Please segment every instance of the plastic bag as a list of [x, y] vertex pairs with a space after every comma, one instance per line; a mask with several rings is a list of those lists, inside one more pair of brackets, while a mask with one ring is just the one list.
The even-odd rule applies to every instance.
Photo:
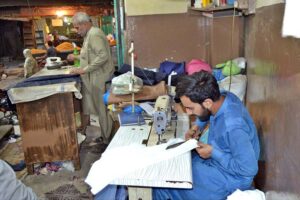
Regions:
[[141, 78], [132, 75], [130, 71], [126, 73], [112, 79], [112, 93], [116, 95], [123, 95], [127, 94], [136, 93], [142, 90], [143, 86], [143, 82]]

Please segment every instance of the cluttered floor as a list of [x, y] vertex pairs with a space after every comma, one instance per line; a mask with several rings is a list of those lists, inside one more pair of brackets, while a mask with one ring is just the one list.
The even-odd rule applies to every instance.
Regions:
[[85, 131], [86, 138], [83, 134], [77, 138], [82, 138], [80, 146], [80, 157], [81, 169], [77, 171], [74, 171], [74, 167], [71, 162], [66, 161], [62, 162], [42, 163], [35, 164], [34, 169], [34, 174], [29, 176], [25, 167], [23, 150], [22, 149], [22, 142], [21, 137], [14, 133], [14, 128], [10, 125], [6, 125], [4, 126], [0, 126], [0, 131], [3, 136], [0, 141], [0, 158], [6, 161], [12, 165], [16, 173], [17, 178], [23, 182], [27, 186], [31, 187], [37, 195], [39, 199], [45, 200], [80, 199], [93, 199], [92, 195], [89, 191], [88, 185], [83, 181], [88, 173], [92, 163], [100, 158], [102, 152], [106, 149], [107, 145], [97, 142], [95, 138], [99, 137], [100, 128], [96, 126], [88, 126]]

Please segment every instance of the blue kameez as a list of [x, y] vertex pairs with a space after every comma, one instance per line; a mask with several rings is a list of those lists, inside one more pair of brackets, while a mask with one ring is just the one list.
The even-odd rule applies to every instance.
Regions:
[[243, 103], [233, 94], [229, 92], [224, 92], [225, 99], [222, 105], [216, 114], [210, 117], [209, 121], [210, 125], [209, 129], [208, 142], [213, 147], [212, 156], [208, 159], [202, 159], [196, 152], [192, 152], [193, 189], [180, 189], [158, 188], [153, 188], [153, 199], [158, 200], [164, 200], [168, 199], [177, 200], [223, 200], [229, 195], [237, 189], [244, 190], [250, 189], [254, 177], [258, 171], [259, 143], [255, 125]]

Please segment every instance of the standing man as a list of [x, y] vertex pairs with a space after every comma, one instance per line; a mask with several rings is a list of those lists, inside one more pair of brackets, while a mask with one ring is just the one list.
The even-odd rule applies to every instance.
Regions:
[[[153, 199], [194, 200], [223, 200], [237, 189], [244, 190], [250, 189], [254, 177], [258, 171], [259, 143], [256, 128], [248, 112], [240, 100], [233, 94], [229, 92], [220, 93], [216, 79], [208, 72], [201, 71], [190, 76], [184, 76], [178, 83], [176, 89], [176, 95], [180, 98], [181, 102], [189, 115], [196, 115], [201, 122], [209, 121], [210, 124], [207, 144], [199, 142], [198, 147], [192, 153], [192, 165], [193, 185], [193, 189], [175, 189], [153, 188]], [[192, 130], [186, 134], [186, 138], [197, 137]]]
[[[105, 91], [105, 83], [111, 76], [114, 70], [114, 68], [111, 56], [110, 49], [108, 42], [104, 33], [98, 28], [92, 27], [92, 23], [90, 17], [86, 13], [82, 12], [77, 12], [73, 17], [73, 25], [75, 29], [77, 29], [78, 34], [85, 38], [81, 50], [80, 55], [80, 67], [72, 69], [70, 73], [80, 74], [83, 82], [82, 95], [83, 93], [83, 106], [84, 114], [94, 114], [98, 115], [101, 131], [101, 139], [103, 143], [108, 144], [111, 138], [112, 126], [112, 119], [107, 110], [103, 102], [102, 96]], [[69, 61], [74, 61], [75, 55], [71, 54], [67, 57]]]

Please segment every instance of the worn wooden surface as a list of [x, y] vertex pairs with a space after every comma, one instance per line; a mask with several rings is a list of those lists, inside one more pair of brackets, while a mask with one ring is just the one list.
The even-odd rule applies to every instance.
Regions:
[[[299, 199], [300, 195], [299, 185], [300, 179], [300, 156], [299, 152], [300, 140], [300, 125], [299, 121], [300, 117], [300, 58], [300, 39], [289, 37], [285, 38], [281, 36], [282, 28], [282, 22], [285, 11], [285, 3], [281, 3], [263, 7], [256, 10], [256, 14], [248, 19], [246, 36], [245, 41], [245, 56], [247, 60], [247, 73], [248, 81], [246, 102], [251, 115], [256, 124], [260, 140], [261, 148], [259, 172], [256, 178], [256, 187], [263, 191], [274, 191], [281, 192], [285, 194], [298, 195], [293, 199]], [[290, 199], [287, 197], [282, 197], [276, 199]], [[299, 24], [295, 22], [297, 28]]]
[[62, 161], [67, 160], [73, 160], [76, 169], [80, 169], [79, 152], [77, 141], [76, 129], [74, 112], [73, 95], [72, 93], [64, 93], [62, 94], [57, 94], [35, 101], [17, 104], [17, 108], [23, 142], [23, 146], [25, 159], [29, 173], [33, 172], [32, 164], [42, 162]]

